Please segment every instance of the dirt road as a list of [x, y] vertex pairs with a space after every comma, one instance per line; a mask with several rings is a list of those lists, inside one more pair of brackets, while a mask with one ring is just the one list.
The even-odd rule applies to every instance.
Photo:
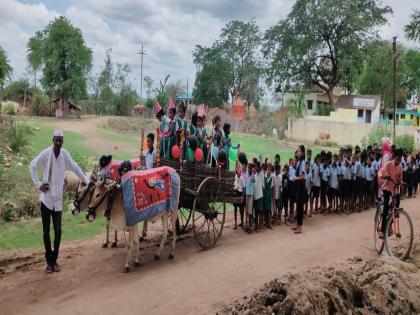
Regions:
[[[125, 254], [124, 248], [110, 249], [100, 249], [101, 238], [78, 242], [64, 247], [60, 257], [63, 272], [47, 275], [43, 270], [43, 260], [41, 254], [32, 255], [22, 260], [22, 269], [0, 278], [0, 314], [210, 314], [214, 314], [222, 307], [236, 299], [249, 294], [265, 282], [285, 273], [309, 269], [315, 266], [336, 264], [350, 257], [359, 256], [375, 256], [372, 244], [372, 224], [374, 211], [370, 210], [348, 216], [343, 215], [319, 216], [304, 221], [305, 234], [295, 236], [286, 225], [271, 230], [249, 235], [240, 230], [234, 231], [230, 223], [226, 228], [221, 239], [215, 248], [208, 251], [200, 251], [192, 238], [188, 236], [178, 243], [175, 260], [171, 261], [164, 259], [158, 262], [152, 260], [156, 248], [154, 241], [142, 243], [144, 265], [127, 274], [122, 273]], [[413, 219], [416, 232], [420, 227], [420, 196], [416, 199], [403, 200], [402, 204], [408, 211]], [[160, 227], [156, 225], [152, 229], [153, 239], [159, 233]]]

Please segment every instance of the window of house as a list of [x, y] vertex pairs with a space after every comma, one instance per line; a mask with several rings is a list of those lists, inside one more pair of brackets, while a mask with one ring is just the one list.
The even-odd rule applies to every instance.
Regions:
[[393, 114], [388, 114], [388, 119], [391, 120], [393, 119]]
[[363, 118], [364, 114], [364, 113], [363, 109], [358, 109], [358, 118]]
[[313, 110], [313, 100], [307, 100], [307, 109], [309, 110]]
[[405, 114], [401, 114], [401, 119], [405, 119]]
[[411, 121], [412, 120], [413, 120], [414, 117], [412, 113], [410, 116]]

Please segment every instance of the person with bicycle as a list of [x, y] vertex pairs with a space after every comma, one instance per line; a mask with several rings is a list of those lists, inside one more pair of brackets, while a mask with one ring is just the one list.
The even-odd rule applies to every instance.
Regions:
[[396, 205], [398, 209], [400, 201], [399, 194], [396, 189], [399, 185], [403, 184], [403, 171], [401, 165], [401, 161], [402, 153], [400, 148], [394, 151], [392, 160], [388, 162], [384, 165], [380, 171], [383, 182], [381, 186], [383, 192], [384, 200], [384, 204], [382, 216], [382, 229], [380, 234], [379, 232], [379, 238], [384, 239], [385, 232], [390, 205], [390, 200], [395, 193]]

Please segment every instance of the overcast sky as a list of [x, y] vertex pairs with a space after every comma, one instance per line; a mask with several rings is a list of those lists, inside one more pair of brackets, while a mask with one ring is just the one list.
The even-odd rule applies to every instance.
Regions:
[[[247, 21], [254, 18], [263, 31], [286, 16], [295, 1], [291, 0], [77, 0], [32, 0], [26, 1], [0, 0], [0, 44], [6, 51], [14, 69], [14, 79], [20, 78], [26, 72], [26, 44], [29, 37], [33, 36], [35, 31], [43, 29], [54, 16], [64, 15], [76, 26], [81, 29], [88, 46], [93, 49], [94, 73], [98, 72], [103, 63], [106, 50], [111, 47], [114, 62], [127, 63], [132, 67], [135, 87], [140, 91], [140, 59], [137, 53], [140, 47], [139, 43], [143, 42], [147, 54], [144, 58], [143, 75], [149, 75], [157, 82], [170, 73], [173, 81], [180, 79], [185, 82], [188, 75], [190, 90], [195, 78], [195, 67], [192, 60], [192, 52], [196, 44], [210, 45], [217, 39], [222, 27], [232, 19]], [[390, 40], [395, 34], [405, 45], [413, 45], [406, 41], [403, 35], [403, 28], [409, 19], [410, 14], [414, 8], [420, 9], [420, 0], [384, 0], [383, 3], [392, 7], [395, 13], [389, 17], [389, 23], [380, 30], [380, 36]]]

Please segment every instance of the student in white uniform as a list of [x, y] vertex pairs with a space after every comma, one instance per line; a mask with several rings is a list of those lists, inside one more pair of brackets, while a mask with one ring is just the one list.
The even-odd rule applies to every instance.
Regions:
[[[61, 238], [61, 228], [63, 191], [65, 170], [71, 170], [80, 178], [85, 185], [89, 184], [89, 179], [80, 168], [65, 149], [62, 148], [63, 140], [63, 131], [57, 130], [53, 134], [52, 145], [44, 150], [30, 163], [29, 170], [33, 181], [35, 185], [41, 192], [40, 198], [41, 204], [41, 213], [43, 228], [43, 238], [45, 250], [45, 255], [47, 263], [46, 270], [47, 273], [60, 272], [60, 267], [57, 263]], [[49, 232], [51, 219], [52, 219], [54, 230], [54, 250], [52, 250]], [[42, 181], [38, 178], [37, 167], [41, 167], [43, 176]]]

